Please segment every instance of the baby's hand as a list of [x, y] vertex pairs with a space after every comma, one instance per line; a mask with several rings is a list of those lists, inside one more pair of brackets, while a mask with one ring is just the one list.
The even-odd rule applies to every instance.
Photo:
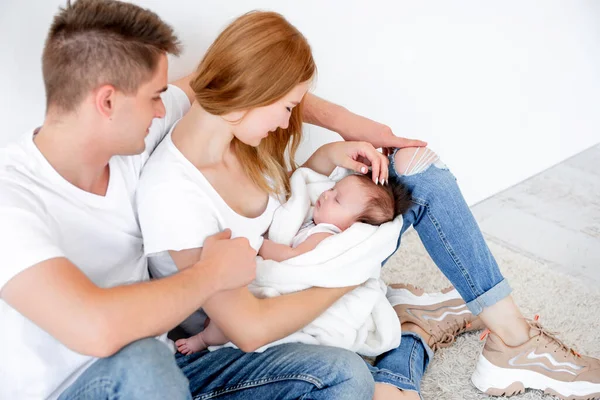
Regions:
[[263, 241], [263, 243], [260, 248], [258, 252], [258, 255], [264, 258], [263, 254], [264, 250], [263, 250], [265, 246], [265, 243], [269, 240], [265, 238]]
[[258, 255], [262, 257], [264, 259], [268, 259], [269, 249], [271, 247], [272, 247], [273, 242], [268, 239], [265, 238], [261, 247], [258, 252]]

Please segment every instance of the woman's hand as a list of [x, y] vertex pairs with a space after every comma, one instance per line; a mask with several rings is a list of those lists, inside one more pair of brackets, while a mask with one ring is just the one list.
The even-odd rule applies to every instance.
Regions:
[[349, 169], [362, 174], [367, 174], [370, 165], [372, 172], [372, 176], [373, 182], [385, 184], [388, 180], [388, 168], [389, 162], [387, 157], [376, 149], [371, 143], [366, 142], [340, 141], [326, 144], [320, 147], [303, 165], [325, 175], [329, 175], [337, 165], [338, 166]]

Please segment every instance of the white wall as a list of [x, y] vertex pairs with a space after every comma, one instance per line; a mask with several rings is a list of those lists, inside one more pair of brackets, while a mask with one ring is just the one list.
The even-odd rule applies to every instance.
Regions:
[[[138, 0], [138, 4], [151, 8], [176, 28], [186, 48], [184, 55], [172, 62], [170, 76], [175, 78], [191, 71], [211, 42], [228, 21], [250, 9], [268, 9], [281, 12], [304, 33], [312, 45], [320, 73], [315, 93], [357, 112], [390, 125], [398, 135], [426, 140], [443, 158], [457, 176], [467, 201], [472, 204], [522, 180], [600, 141], [600, 2], [592, 0], [502, 1], [476, 1], [338, 0], [334, 1], [314, 0], [219, 0]], [[0, 145], [43, 120], [44, 98], [39, 61], [45, 36], [53, 14], [62, 0], [2, 0], [0, 7], [0, 89], [0, 117], [4, 122], [0, 137]], [[304, 155], [322, 143], [336, 138], [335, 134], [314, 128], [308, 128], [309, 144], [301, 150]]]

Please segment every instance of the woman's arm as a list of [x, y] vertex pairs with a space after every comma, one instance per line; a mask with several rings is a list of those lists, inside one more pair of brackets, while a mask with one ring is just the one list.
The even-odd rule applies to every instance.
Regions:
[[370, 119], [351, 112], [342, 106], [332, 103], [308, 92], [305, 97], [303, 111], [304, 109], [303, 118], [306, 123], [313, 124], [333, 131], [339, 134], [347, 141], [367, 141], [377, 148], [425, 147], [428, 143], [418, 140], [408, 139], [395, 136], [390, 127]]
[[267, 239], [265, 239], [259, 251], [259, 255], [265, 259], [272, 260], [279, 262], [292, 258], [311, 251], [316, 248], [319, 243], [328, 237], [332, 235], [332, 233], [323, 232], [321, 233], [317, 233], [310, 236], [303, 242], [295, 248], [282, 244], [277, 243]]
[[[239, 289], [223, 291], [207, 300], [204, 304], [203, 309], [232, 342], [244, 351], [251, 352], [269, 343], [285, 337], [304, 327], [314, 320], [345, 294], [353, 290], [356, 286], [340, 288], [312, 288], [302, 291], [271, 298], [258, 299], [245, 287]], [[194, 255], [201, 254], [202, 249], [192, 249], [176, 252], [169, 252], [180, 270], [193, 264]]]
[[324, 145], [317, 149], [309, 159], [302, 166], [312, 169], [321, 174], [326, 175], [330, 175], [336, 166], [338, 166], [364, 174], [368, 172], [368, 165], [371, 166], [373, 180], [376, 184], [381, 182], [382, 184], [388, 180], [388, 167], [389, 163], [388, 158], [376, 149], [369, 142], [332, 142]]
[[204, 310], [209, 316], [222, 330], [230, 340], [245, 352], [251, 352], [267, 344], [285, 337], [301, 329], [313, 321], [344, 295], [357, 287], [356, 286], [340, 288], [321, 288], [315, 287], [302, 291], [271, 298], [258, 299], [246, 288], [223, 292], [212, 297], [205, 303]]

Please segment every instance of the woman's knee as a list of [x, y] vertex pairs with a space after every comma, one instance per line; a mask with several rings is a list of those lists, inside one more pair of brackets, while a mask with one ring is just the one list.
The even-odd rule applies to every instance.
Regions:
[[396, 150], [393, 156], [393, 163], [395, 171], [398, 175], [414, 175], [424, 171], [431, 165], [435, 163], [439, 163], [440, 159], [438, 155], [427, 147], [408, 147]]

